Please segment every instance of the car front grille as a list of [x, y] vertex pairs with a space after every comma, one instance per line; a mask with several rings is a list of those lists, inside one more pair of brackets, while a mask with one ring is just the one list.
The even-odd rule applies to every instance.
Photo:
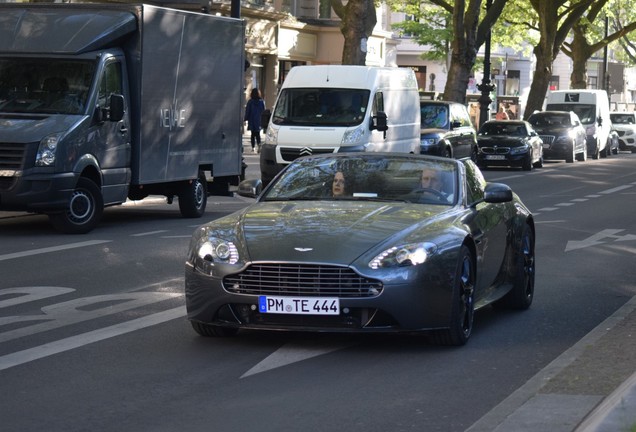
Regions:
[[551, 144], [554, 142], [555, 138], [555, 136], [551, 135], [540, 135], [541, 140], [546, 144]]
[[230, 292], [243, 294], [262, 295], [284, 295], [338, 297], [373, 297], [378, 295], [382, 292], [383, 286], [381, 282], [361, 276], [348, 267], [312, 264], [271, 264], [253, 264], [238, 274], [227, 276], [223, 279], [224, 288]]
[[0, 145], [0, 171], [6, 170], [7, 171], [14, 171], [21, 170], [23, 167], [24, 156], [26, 148], [24, 144], [10, 143], [1, 142]]
[[282, 159], [288, 162], [291, 162], [300, 157], [313, 155], [334, 153], [334, 148], [316, 148], [304, 147], [302, 148], [280, 148], [280, 151]]
[[619, 137], [621, 137], [625, 135], [625, 131], [617, 131]]
[[480, 149], [482, 153], [487, 154], [508, 154], [511, 148], [507, 147], [481, 147]]

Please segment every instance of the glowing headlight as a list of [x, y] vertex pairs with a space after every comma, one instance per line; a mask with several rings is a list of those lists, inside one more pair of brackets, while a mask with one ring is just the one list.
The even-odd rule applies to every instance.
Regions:
[[56, 153], [57, 148], [58, 144], [61, 134], [55, 134], [44, 137], [40, 142], [39, 147], [36, 155], [35, 166], [50, 166], [55, 163]]
[[373, 269], [402, 266], [417, 265], [424, 263], [436, 250], [436, 245], [427, 242], [410, 244], [389, 248], [378, 255], [369, 263], [369, 267]]
[[209, 262], [219, 262], [231, 264], [234, 264], [238, 262], [239, 256], [238, 251], [234, 243], [226, 241], [213, 237], [209, 237], [207, 241], [200, 243], [197, 250], [197, 255], [199, 258]]

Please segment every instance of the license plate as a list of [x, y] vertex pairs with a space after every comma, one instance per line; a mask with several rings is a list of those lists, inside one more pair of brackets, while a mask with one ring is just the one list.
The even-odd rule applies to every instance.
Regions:
[[309, 297], [289, 297], [267, 296], [259, 296], [259, 313], [289, 314], [310, 315], [337, 315], [340, 313], [339, 298]]
[[505, 155], [487, 155], [484, 157], [488, 160], [503, 160], [505, 159]]
[[543, 147], [545, 149], [550, 149], [551, 145], [549, 144], [545, 144], [544, 142]]

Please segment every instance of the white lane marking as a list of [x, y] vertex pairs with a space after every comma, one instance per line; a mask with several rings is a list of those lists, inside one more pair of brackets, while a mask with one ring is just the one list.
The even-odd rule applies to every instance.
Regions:
[[553, 220], [549, 221], [537, 221], [534, 223], [538, 224], [555, 223], [563, 223], [568, 222], [565, 220]]
[[178, 318], [184, 317], [186, 313], [185, 305], [179, 307], [121, 323], [111, 326], [89, 332], [52, 342], [36, 347], [6, 355], [0, 357], [0, 370], [4, 370], [16, 366], [93, 343], [155, 325]]
[[351, 342], [336, 344], [331, 344], [320, 346], [317, 342], [308, 341], [300, 343], [301, 342], [290, 343], [283, 346], [241, 376], [243, 378], [293, 363], [305, 360], [352, 346]]
[[559, 209], [555, 207], [546, 207], [544, 208], [539, 209], [539, 211], [545, 211], [543, 212], [550, 211], [554, 211]]
[[564, 202], [566, 203], [561, 203], [555, 204], [556, 206], [563, 207], [568, 207], [573, 205], [576, 203], [570, 202]]
[[167, 232], [167, 230], [155, 230], [157, 231], [153, 231], [147, 232], [134, 234], [130, 235], [133, 237], [137, 237], [146, 236]]
[[619, 186], [614, 188], [599, 192], [601, 194], [609, 194], [617, 192], [623, 190], [628, 189], [632, 187], [632, 185], [622, 185], [624, 186]]
[[[62, 287], [48, 286], [36, 286], [34, 287], [25, 287], [4, 289], [0, 290], [0, 309], [21, 304], [70, 293], [75, 291], [75, 289]], [[3, 297], [9, 297], [8, 299], [2, 300]]]
[[601, 196], [596, 194], [590, 194], [592, 195], [587, 195], [584, 197], [589, 198], [597, 198]]
[[3, 261], [18, 258], [59, 251], [83, 247], [92, 246], [100, 244], [112, 242], [112, 240], [92, 240], [83, 242], [73, 243], [51, 247], [35, 249], [27, 251], [12, 253], [8, 254], [0, 255], [0, 261]]
[[577, 199], [573, 199], [570, 201], [579, 203], [581, 202], [585, 202], [589, 200], [590, 199], [582, 198], [575, 198]]

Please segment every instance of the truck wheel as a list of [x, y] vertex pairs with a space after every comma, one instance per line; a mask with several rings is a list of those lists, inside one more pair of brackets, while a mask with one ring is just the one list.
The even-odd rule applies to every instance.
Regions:
[[59, 231], [70, 234], [83, 234], [89, 232], [98, 224], [103, 212], [103, 199], [100, 188], [91, 180], [82, 176], [78, 181], [76, 188], [73, 192], [67, 208], [62, 213], [57, 213], [49, 214], [49, 218], [53, 226]]
[[179, 208], [183, 217], [188, 218], [199, 218], [204, 214], [207, 202], [207, 182], [205, 177], [199, 176], [199, 178], [192, 180], [182, 187], [178, 197]]

